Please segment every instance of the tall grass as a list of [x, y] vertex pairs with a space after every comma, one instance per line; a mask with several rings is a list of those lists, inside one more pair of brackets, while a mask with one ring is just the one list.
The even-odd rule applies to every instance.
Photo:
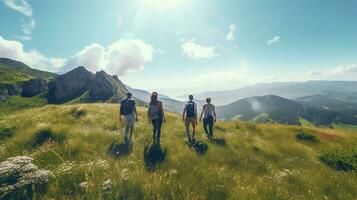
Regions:
[[[193, 148], [188, 147], [185, 141], [185, 134], [182, 119], [175, 114], [167, 113], [167, 123], [164, 124], [160, 146], [152, 144], [151, 126], [145, 116], [146, 108], [139, 108], [139, 121], [136, 126], [132, 144], [128, 147], [124, 142], [122, 132], [123, 125], [118, 122], [118, 106], [113, 104], [74, 104], [76, 105], [47, 106], [14, 113], [0, 118], [0, 130], [14, 127], [12, 135], [0, 141], [0, 162], [11, 156], [28, 155], [35, 158], [35, 162], [39, 167], [51, 170], [57, 175], [49, 184], [46, 191], [35, 191], [36, 197], [42, 199], [214, 199], [357, 199], [357, 173], [353, 170], [349, 172], [341, 172], [319, 160], [325, 151], [340, 148], [355, 148], [357, 144], [357, 135], [350, 132], [304, 127], [289, 126], [272, 124], [268, 125], [260, 125], [236, 121], [228, 122], [217, 122], [213, 135], [219, 142], [211, 142], [207, 140], [200, 123], [196, 135], [202, 145], [208, 147], [201, 155]], [[319, 143], [311, 144], [297, 140], [296, 135], [300, 132], [310, 133], [319, 139]], [[38, 144], [27, 148], [29, 144], [34, 144]]]

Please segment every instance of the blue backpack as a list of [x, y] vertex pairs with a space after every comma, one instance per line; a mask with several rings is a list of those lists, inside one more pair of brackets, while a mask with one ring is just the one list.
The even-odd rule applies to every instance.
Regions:
[[122, 115], [128, 115], [132, 113], [133, 113], [135, 105], [135, 101], [131, 99], [126, 99], [121, 102], [120, 113]]
[[186, 116], [189, 117], [196, 117], [195, 102], [191, 101], [190, 101], [186, 103]]

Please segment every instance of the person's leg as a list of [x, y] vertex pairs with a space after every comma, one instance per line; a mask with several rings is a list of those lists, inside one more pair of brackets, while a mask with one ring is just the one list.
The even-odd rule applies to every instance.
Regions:
[[208, 119], [206, 118], [203, 119], [203, 124], [204, 130], [208, 138], [209, 138], [209, 133], [207, 128], [208, 124]]
[[125, 126], [125, 131], [124, 140], [127, 141], [128, 141], [128, 137], [129, 127], [127, 126]]
[[124, 118], [123, 122], [124, 120], [124, 124], [125, 128], [124, 133], [124, 141], [127, 142], [128, 140], [129, 126], [128, 121], [124, 115], [123, 119]]
[[209, 139], [212, 139], [213, 137], [213, 120], [214, 122], [213, 117], [209, 117], [209, 123], [208, 121], [209, 131]]
[[153, 121], [152, 119], [153, 131], [153, 141], [157, 140], [156, 139], [157, 125], [157, 121], [155, 118]]
[[157, 142], [160, 142], [161, 131], [162, 123], [163, 123], [163, 119], [161, 117], [159, 120], [158, 118], [157, 127]]
[[134, 128], [134, 124], [133, 123], [130, 127], [129, 140], [130, 142], [132, 139], [132, 137]]
[[192, 133], [192, 141], [195, 142], [195, 132], [196, 122], [194, 118], [192, 118], [192, 122], [191, 120], [193, 130]]
[[189, 119], [186, 118], [185, 121], [186, 134], [188, 142], [191, 142], [191, 139], [189, 129], [189, 123], [190, 125]]

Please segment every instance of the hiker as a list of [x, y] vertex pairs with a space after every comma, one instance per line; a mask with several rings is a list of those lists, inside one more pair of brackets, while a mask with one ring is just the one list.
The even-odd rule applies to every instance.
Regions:
[[[183, 120], [185, 124], [186, 130], [187, 142], [191, 144], [194, 143], [195, 143], [195, 129], [197, 122], [197, 108], [196, 104], [193, 100], [193, 95], [189, 95], [189, 101], [186, 102], [184, 106], [183, 113]], [[190, 136], [190, 124], [191, 124], [193, 129], [192, 132], [192, 136]]]
[[[125, 127], [125, 134], [124, 139], [126, 143], [130, 143], [128, 142], [131, 141], [133, 131], [135, 122], [139, 121], [138, 120], [138, 117], [136, 108], [136, 104], [135, 100], [132, 99], [132, 93], [128, 92], [127, 94], [127, 98], [122, 101], [121, 100], [120, 108], [119, 121], [122, 121], [122, 116], [123, 118], [123, 119]], [[128, 135], [129, 133], [129, 137], [128, 139]]]
[[206, 100], [206, 104], [203, 105], [202, 111], [200, 116], [199, 121], [202, 121], [202, 115], [203, 117], [203, 126], [209, 140], [211, 140], [213, 137], [213, 123], [216, 122], [216, 116], [215, 107], [212, 103], [211, 105], [211, 98], [207, 97]]
[[151, 95], [151, 97], [150, 101], [147, 115], [149, 120], [149, 124], [152, 123], [153, 127], [153, 139], [154, 143], [160, 143], [161, 129], [162, 124], [165, 123], [165, 116], [162, 102], [158, 100], [158, 94], [157, 92], [153, 92]]

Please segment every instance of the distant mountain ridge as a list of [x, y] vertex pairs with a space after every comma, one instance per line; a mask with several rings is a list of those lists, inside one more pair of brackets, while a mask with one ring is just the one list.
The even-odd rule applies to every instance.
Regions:
[[[307, 81], [305, 82], [286, 82], [264, 83], [260, 83], [245, 87], [237, 89], [222, 91], [213, 91], [198, 93], [193, 95], [198, 99], [204, 99], [207, 97], [211, 97], [214, 103], [218, 105], [225, 105], [236, 101], [242, 99], [254, 96], [274, 95], [279, 96], [290, 99], [296, 99], [302, 97], [319, 94], [326, 92], [339, 92], [350, 93], [357, 92], [357, 81]], [[180, 98], [183, 96], [188, 96], [186, 95], [181, 95]]]
[[258, 122], [267, 122], [297, 125], [301, 125], [300, 119], [304, 119], [316, 125], [330, 125], [334, 123], [340, 123], [357, 124], [357, 118], [355, 115], [335, 110], [329, 110], [323, 109], [292, 100], [273, 95], [267, 95], [265, 96], [251, 97], [240, 100], [224, 106], [218, 106], [217, 109], [218, 117], [224, 119], [233, 119], [252, 120]]

